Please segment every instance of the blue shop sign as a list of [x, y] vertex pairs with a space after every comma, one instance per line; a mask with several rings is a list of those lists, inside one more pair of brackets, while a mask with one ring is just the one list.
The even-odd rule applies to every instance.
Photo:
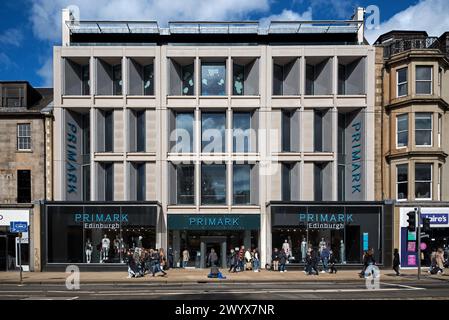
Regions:
[[182, 215], [170, 214], [168, 217], [168, 228], [172, 230], [177, 230], [181, 229], [186, 230], [256, 230], [260, 229], [260, 216], [251, 214], [245, 215]]

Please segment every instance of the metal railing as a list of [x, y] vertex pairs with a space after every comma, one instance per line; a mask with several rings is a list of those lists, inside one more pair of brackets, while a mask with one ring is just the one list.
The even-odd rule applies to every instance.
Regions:
[[389, 58], [394, 55], [407, 51], [412, 50], [425, 50], [434, 49], [441, 50], [441, 47], [437, 37], [427, 37], [425, 38], [418, 38], [394, 40], [390, 43], [384, 46], [384, 58]]

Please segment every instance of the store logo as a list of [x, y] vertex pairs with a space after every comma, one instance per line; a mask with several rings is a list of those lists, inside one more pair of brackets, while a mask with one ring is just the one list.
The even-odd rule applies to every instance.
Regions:
[[75, 124], [69, 122], [67, 123], [69, 130], [66, 137], [67, 141], [66, 145], [67, 155], [66, 153], [67, 159], [66, 167], [67, 175], [67, 193], [77, 193], [77, 180], [78, 170], [77, 165], [78, 167], [77, 158], [78, 154], [77, 145], [77, 128]]
[[421, 218], [430, 218], [430, 222], [431, 224], [440, 225], [444, 225], [448, 224], [449, 218], [449, 214], [423, 214], [422, 213]]
[[189, 218], [189, 225], [192, 226], [221, 226], [238, 227], [240, 224], [240, 218], [226, 218], [218, 217], [220, 218], [210, 217], [193, 217]]
[[351, 214], [346, 214], [348, 215], [342, 214], [308, 214], [300, 213], [299, 216], [299, 221], [305, 223], [348, 223], [353, 222], [353, 215]]
[[127, 223], [128, 221], [128, 214], [121, 213], [113, 214], [92, 214], [75, 213], [74, 216], [74, 221], [78, 223]]
[[352, 135], [352, 193], [361, 193], [361, 150], [362, 152], [361, 145], [361, 140], [362, 136], [361, 131], [362, 126], [360, 121], [352, 125], [352, 128], [356, 130]]

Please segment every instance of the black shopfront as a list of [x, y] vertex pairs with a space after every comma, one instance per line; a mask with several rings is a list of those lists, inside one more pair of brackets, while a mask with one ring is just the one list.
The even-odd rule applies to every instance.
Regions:
[[271, 215], [272, 239], [272, 249], [276, 248], [280, 249], [287, 248], [290, 252], [289, 263], [294, 264], [304, 264], [306, 253], [309, 248], [319, 251], [324, 245], [333, 252], [339, 265], [361, 265], [364, 252], [371, 248], [374, 249], [376, 262], [380, 265], [391, 265], [392, 237], [392, 221], [393, 207], [382, 202], [276, 202], [272, 202], [268, 205]]
[[156, 229], [158, 214], [161, 206], [155, 202], [130, 203], [126, 202], [48, 202], [43, 204], [42, 225], [42, 264], [44, 270], [61, 267], [74, 264], [84, 268], [109, 269], [114, 266], [122, 267], [125, 261], [126, 252], [137, 247], [148, 248], [155, 248], [156, 242]]

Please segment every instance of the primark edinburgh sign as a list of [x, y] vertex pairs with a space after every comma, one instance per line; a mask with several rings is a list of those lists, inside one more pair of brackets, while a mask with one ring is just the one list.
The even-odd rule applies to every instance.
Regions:
[[200, 230], [258, 230], [260, 227], [260, 216], [252, 214], [238, 215], [187, 215], [170, 214], [168, 217], [168, 225], [169, 229]]
[[110, 214], [98, 213], [93, 214], [89, 213], [73, 213], [73, 218], [76, 223], [83, 223], [85, 229], [119, 229], [121, 223], [128, 223], [128, 214], [122, 213], [114, 213]]
[[346, 224], [353, 222], [353, 214], [342, 214], [344, 213], [336, 214], [331, 214], [325, 213], [321, 214], [319, 213], [315, 214], [307, 213], [299, 213], [299, 222], [303, 224], [307, 224], [308, 228], [315, 229], [332, 229], [339, 230], [344, 228]]

